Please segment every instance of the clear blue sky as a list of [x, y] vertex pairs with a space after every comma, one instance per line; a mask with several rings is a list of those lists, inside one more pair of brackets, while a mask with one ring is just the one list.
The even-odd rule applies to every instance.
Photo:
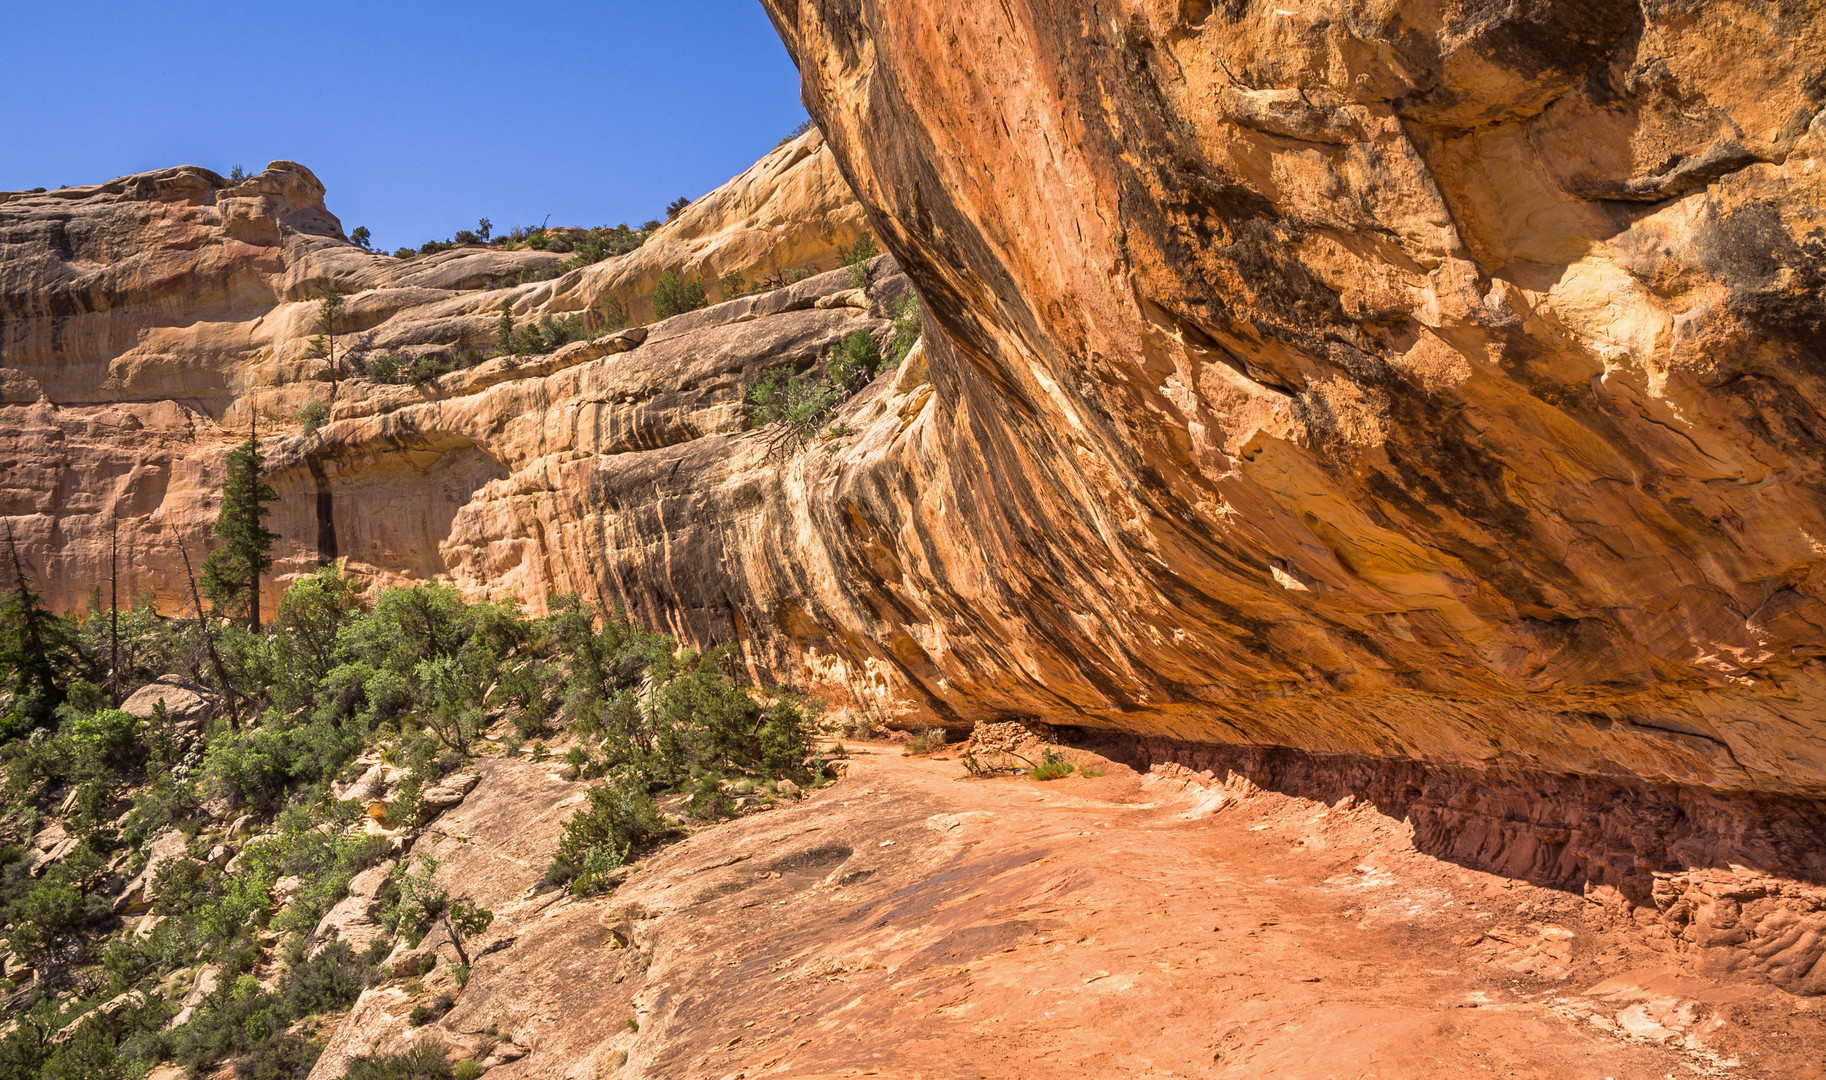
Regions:
[[0, 0], [0, 33], [7, 41], [0, 79], [7, 120], [0, 134], [0, 190], [98, 183], [125, 174], [181, 164], [199, 164], [225, 174], [238, 163], [253, 173], [271, 159], [295, 159], [317, 172], [346, 231], [367, 224], [382, 249], [442, 238], [486, 215], [500, 231], [521, 224], [633, 224], [664, 215], [664, 205], [677, 195], [699, 196], [750, 165], [804, 118], [797, 74], [757, 0], [535, 0], [489, 4], [470, 0], [170, 5], [112, 0], [81, 4]]

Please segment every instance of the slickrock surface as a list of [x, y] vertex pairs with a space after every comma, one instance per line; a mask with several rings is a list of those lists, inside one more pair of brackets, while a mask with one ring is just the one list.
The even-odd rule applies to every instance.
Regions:
[[713, 827], [650, 859], [612, 896], [580, 902], [533, 887], [563, 819], [582, 791], [528, 760], [490, 762], [470, 799], [418, 843], [445, 860], [439, 879], [497, 910], [456, 1008], [437, 1023], [407, 1031], [402, 1017], [452, 984], [448, 944], [414, 998], [402, 980], [371, 989], [336, 1030], [313, 1078], [338, 1076], [348, 1055], [433, 1038], [491, 1065], [490, 1077], [783, 1077], [1026, 1078], [1059, 1074], [1102, 1077], [1513, 1077], [1660, 1080], [1669, 1076], [1822, 1077], [1826, 1016], [1818, 1001], [1735, 977], [1714, 977], [1595, 903], [1457, 866], [1414, 851], [1403, 825], [1352, 798], [1331, 806], [1169, 767], [1143, 776], [1115, 764], [1099, 779], [963, 781], [959, 761], [908, 759], [879, 744], [857, 752], [855, 775], [794, 805]]

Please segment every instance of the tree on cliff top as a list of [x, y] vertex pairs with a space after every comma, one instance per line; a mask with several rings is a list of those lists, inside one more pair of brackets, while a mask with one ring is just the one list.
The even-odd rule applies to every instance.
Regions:
[[260, 452], [255, 427], [250, 423], [249, 439], [229, 454], [221, 512], [215, 526], [215, 535], [227, 542], [204, 560], [202, 588], [216, 612], [231, 618], [246, 616], [253, 631], [260, 630], [259, 577], [272, 568], [271, 548], [278, 536], [264, 527], [263, 520], [268, 512], [265, 504], [279, 500], [277, 490], [262, 481], [264, 459]]

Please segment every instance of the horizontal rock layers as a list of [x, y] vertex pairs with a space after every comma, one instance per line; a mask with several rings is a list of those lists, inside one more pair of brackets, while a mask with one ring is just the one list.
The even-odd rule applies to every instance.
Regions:
[[[200, 563], [216, 512], [225, 454], [257, 417], [281, 498], [272, 524], [282, 536], [266, 601], [270, 607], [291, 577], [339, 555], [383, 581], [446, 577], [499, 594], [516, 591], [537, 605], [552, 587], [580, 589], [593, 553], [545, 544], [576, 519], [580, 488], [566, 510], [528, 494], [544, 479], [577, 478], [577, 460], [743, 429], [742, 399], [764, 363], [808, 365], [842, 333], [885, 325], [854, 306], [814, 303], [851, 288], [846, 274], [772, 302], [796, 312], [763, 335], [740, 336], [745, 359], [731, 366], [726, 343], [709, 333], [711, 356], [674, 340], [691, 319], [653, 332], [650, 365], [619, 357], [648, 338], [640, 328], [543, 356], [491, 361], [416, 385], [382, 385], [350, 375], [381, 353], [410, 359], [494, 346], [504, 301], [519, 327], [549, 317], [575, 317], [597, 326], [611, 297], [639, 318], [661, 272], [703, 278], [714, 298], [725, 273], [756, 279], [833, 266], [862, 229], [862, 216], [816, 130], [777, 149], [742, 176], [694, 203], [632, 254], [566, 271], [559, 253], [470, 246], [400, 261], [348, 244], [309, 169], [283, 161], [238, 184], [192, 166], [51, 192], [0, 193], [0, 501], [41, 590], [58, 608], [80, 608], [110, 572], [111, 521], [119, 520], [121, 596], [149, 590], [167, 613], [190, 610], [179, 543]], [[335, 369], [311, 352], [315, 280], [328, 279], [342, 296]], [[330, 425], [313, 439], [300, 436], [295, 411], [311, 403], [329, 405]], [[482, 484], [508, 480], [500, 504], [473, 503]], [[581, 409], [602, 422], [588, 433], [545, 428], [574, 421]], [[696, 363], [708, 384], [685, 386], [679, 372]], [[464, 507], [483, 533], [452, 532]]]

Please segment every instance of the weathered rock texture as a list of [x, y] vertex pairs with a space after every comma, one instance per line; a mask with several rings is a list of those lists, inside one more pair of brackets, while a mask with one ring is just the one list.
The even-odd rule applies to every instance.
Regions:
[[879, 616], [851, 633], [938, 717], [961, 720], [1018, 712], [1185, 739], [1826, 795], [1826, 563], [1822, 220], [1826, 20], [1817, 4], [1625, 2], [1275, 4], [1173, 0], [911, 4], [866, 0], [765, 0], [804, 74], [805, 97], [871, 218], [929, 304], [932, 401], [914, 440], [845, 474], [846, 561], [880, 603]]
[[[714, 280], [732, 271], [756, 281], [790, 268], [829, 269], [862, 229], [861, 214], [816, 130], [766, 156], [751, 170], [694, 204], [633, 254], [560, 274], [561, 254], [471, 246], [401, 261], [353, 247], [324, 206], [324, 188], [304, 166], [280, 161], [239, 185], [192, 166], [51, 192], [0, 193], [0, 504], [51, 603], [74, 609], [108, 576], [110, 521], [120, 518], [122, 596], [150, 588], [167, 612], [190, 608], [178, 542], [198, 561], [210, 542], [225, 453], [256, 415], [269, 435], [299, 430], [292, 414], [304, 404], [334, 401], [335, 415], [362, 418], [312, 441], [269, 437], [266, 448], [279, 466], [279, 572], [269, 584], [269, 605], [291, 577], [338, 553], [388, 579], [454, 574], [471, 586], [523, 557], [513, 545], [531, 542], [550, 567], [485, 582], [539, 601], [569, 553], [540, 545], [565, 524], [551, 505], [517, 504], [548, 517], [504, 521], [500, 504], [470, 506], [479, 486], [529, 468], [569, 476], [562, 463], [618, 438], [646, 445], [696, 435], [699, 422], [662, 403], [663, 420], [645, 420], [654, 395], [693, 399], [678, 375], [686, 359], [715, 367], [691, 346], [660, 348], [638, 378], [615, 373], [626, 408], [604, 410], [600, 430], [562, 431], [579, 413], [575, 393], [596, 394], [609, 355], [641, 341], [640, 331], [547, 358], [462, 371], [421, 387], [377, 385], [349, 375], [367, 358], [387, 352], [410, 358], [493, 344], [504, 299], [520, 323], [570, 313], [593, 321], [609, 296], [639, 315], [658, 276], [667, 269]], [[314, 313], [310, 283], [323, 276], [344, 295], [336, 383], [326, 361], [309, 357]], [[804, 362], [858, 312], [843, 307], [800, 318], [777, 362]], [[715, 389], [717, 424], [738, 432], [743, 389], [729, 370]], [[473, 535], [450, 532], [459, 509], [492, 518], [497, 549], [468, 551]], [[540, 482], [523, 476], [509, 487], [523, 495]], [[540, 378], [594, 360], [592, 371]], [[761, 355], [750, 348], [747, 378]]]
[[[1623, 799], [1646, 784], [1768, 796], [1826, 797], [1826, 501], [1822, 500], [1821, 64], [1826, 18], [1802, 3], [1434, 5], [1400, 2], [1299, 9], [1235, 2], [887, 4], [876, 0], [769, 0], [835, 155], [809, 135], [686, 213], [641, 254], [529, 285], [500, 283], [555, 256], [468, 249], [401, 263], [350, 248], [306, 169], [281, 162], [237, 187], [194, 168], [0, 201], [4, 504], [59, 605], [75, 606], [102, 573], [109, 516], [121, 513], [129, 591], [148, 584], [175, 610], [182, 590], [170, 534], [202, 551], [222, 451], [255, 412], [275, 422], [330, 392], [324, 362], [307, 359], [309, 279], [326, 274], [348, 292], [349, 351], [416, 354], [487, 343], [503, 297], [522, 320], [637, 296], [662, 265], [757, 276], [849, 239], [839, 168], [929, 307], [926, 345], [845, 407], [838, 431], [795, 450], [745, 426], [744, 391], [769, 365], [805, 366], [856, 328], [882, 334], [904, 282], [885, 259], [866, 297], [836, 273], [539, 358], [491, 362], [414, 389], [344, 381], [327, 429], [272, 440], [286, 575], [338, 556], [382, 579], [445, 577], [492, 595], [576, 589], [693, 640], [739, 640], [757, 673], [831, 691], [906, 724], [1031, 717], [1160, 739], [1276, 747], [1494, 776], [1578, 776]], [[1671, 852], [1632, 834], [1631, 849], [1663, 872], [1725, 860], [1729, 845]]]

